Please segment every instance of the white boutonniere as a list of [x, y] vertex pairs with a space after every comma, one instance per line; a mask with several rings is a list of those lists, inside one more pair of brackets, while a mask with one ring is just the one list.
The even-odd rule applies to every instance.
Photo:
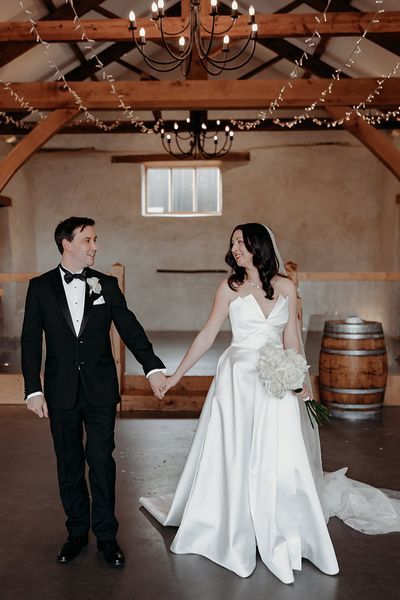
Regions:
[[98, 278], [96, 277], [91, 277], [86, 280], [88, 285], [90, 289], [89, 294], [90, 296], [92, 293], [99, 294], [100, 294], [102, 290], [102, 287]]

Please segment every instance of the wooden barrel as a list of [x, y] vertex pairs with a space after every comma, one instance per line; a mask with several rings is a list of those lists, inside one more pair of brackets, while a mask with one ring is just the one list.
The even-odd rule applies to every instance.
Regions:
[[330, 408], [333, 416], [353, 420], [373, 418], [381, 415], [387, 377], [387, 355], [383, 331], [381, 323], [369, 321], [349, 322], [358, 320], [353, 318], [346, 320], [327, 321], [325, 325], [321, 348], [319, 366], [319, 383], [321, 400]]

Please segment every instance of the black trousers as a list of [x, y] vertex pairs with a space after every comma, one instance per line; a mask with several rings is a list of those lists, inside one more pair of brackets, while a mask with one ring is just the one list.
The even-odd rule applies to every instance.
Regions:
[[[69, 535], [74, 536], [87, 535], [91, 523], [93, 532], [99, 540], [114, 539], [119, 525], [114, 513], [115, 507], [115, 490], [116, 468], [112, 454], [115, 447], [114, 436], [116, 405], [106, 406], [96, 406], [88, 401], [82, 385], [80, 383], [77, 401], [73, 408], [65, 410], [50, 409], [49, 413], [51, 430], [56, 454], [60, 497], [67, 517], [66, 524]], [[90, 499], [85, 474], [86, 461], [89, 468], [89, 478], [92, 502], [90, 508]], [[83, 427], [86, 433], [86, 442], [84, 446]]]

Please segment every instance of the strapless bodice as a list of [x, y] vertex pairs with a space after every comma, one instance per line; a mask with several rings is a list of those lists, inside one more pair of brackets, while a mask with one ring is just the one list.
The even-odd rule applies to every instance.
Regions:
[[232, 330], [232, 346], [247, 347], [253, 349], [260, 349], [265, 343], [282, 344], [282, 339], [283, 331], [289, 319], [289, 298], [280, 295], [268, 316], [266, 316], [252, 293], [245, 296], [239, 296], [229, 304], [229, 314]]

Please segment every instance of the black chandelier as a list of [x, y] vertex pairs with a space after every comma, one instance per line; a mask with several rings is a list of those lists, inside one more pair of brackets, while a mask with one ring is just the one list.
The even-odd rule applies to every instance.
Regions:
[[[184, 77], [189, 73], [193, 55], [195, 54], [208, 74], [216, 76], [225, 71], [240, 69], [250, 61], [255, 51], [258, 26], [255, 20], [255, 11], [253, 6], [249, 7], [248, 25], [250, 26], [248, 37], [241, 49], [231, 56], [229, 47], [230, 43], [229, 33], [234, 26], [238, 16], [238, 3], [233, 0], [231, 10], [231, 24], [222, 31], [217, 29], [218, 5], [218, 0], [210, 0], [211, 29], [207, 29], [201, 19], [200, 12], [200, 0], [191, 0], [189, 17], [188, 21], [180, 31], [174, 32], [167, 32], [163, 24], [169, 18], [164, 15], [164, 0], [152, 3], [152, 20], [160, 32], [163, 46], [168, 55], [167, 60], [158, 60], [145, 53], [146, 33], [143, 27], [139, 29], [139, 36], [136, 35], [136, 17], [134, 12], [130, 11], [129, 16], [130, 24], [129, 29], [132, 34], [133, 42], [149, 67], [159, 72], [168, 72], [180, 67]], [[223, 36], [220, 58], [215, 57], [214, 41]], [[179, 36], [178, 45], [171, 44], [171, 40], [176, 40]]]
[[217, 120], [213, 126], [212, 132], [207, 125], [206, 113], [201, 111], [192, 111], [186, 121], [182, 128], [175, 121], [172, 133], [167, 133], [164, 128], [160, 129], [161, 140], [164, 148], [172, 157], [179, 159], [210, 159], [222, 157], [230, 151], [233, 141], [234, 134], [229, 125]]

